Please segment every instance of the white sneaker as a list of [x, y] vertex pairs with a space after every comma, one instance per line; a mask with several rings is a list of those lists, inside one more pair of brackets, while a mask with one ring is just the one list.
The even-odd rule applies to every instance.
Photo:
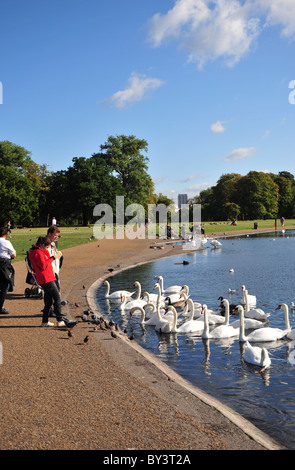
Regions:
[[48, 323], [43, 323], [42, 322], [41, 327], [49, 327], [54, 326], [54, 323], [50, 322], [46, 322]]
[[66, 325], [64, 321], [61, 321], [57, 322], [57, 327], [65, 327]]

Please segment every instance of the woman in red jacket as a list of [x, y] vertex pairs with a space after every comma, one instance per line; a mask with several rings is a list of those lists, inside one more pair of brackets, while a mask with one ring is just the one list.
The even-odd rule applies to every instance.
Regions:
[[45, 304], [43, 312], [43, 317], [41, 326], [54, 326], [54, 323], [48, 322], [49, 312], [52, 306], [57, 319], [57, 327], [63, 327], [72, 328], [78, 323], [70, 320], [62, 316], [61, 309], [61, 298], [56, 283], [56, 279], [53, 271], [52, 264], [53, 261], [62, 255], [57, 254], [51, 257], [48, 248], [52, 241], [47, 237], [39, 237], [36, 243], [29, 251], [29, 259], [34, 270], [37, 282], [44, 290], [44, 302]]

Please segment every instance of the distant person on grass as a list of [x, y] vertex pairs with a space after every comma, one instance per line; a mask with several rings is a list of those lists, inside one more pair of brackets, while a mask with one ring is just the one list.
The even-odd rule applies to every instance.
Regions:
[[11, 259], [16, 258], [16, 252], [12, 245], [10, 241], [7, 240], [8, 229], [3, 227], [0, 230], [0, 314], [9, 314], [9, 312], [3, 307], [7, 292], [13, 290], [14, 282], [14, 269], [11, 263]]
[[29, 257], [35, 272], [37, 283], [44, 289], [44, 304], [43, 317], [41, 326], [47, 327], [48, 326], [54, 326], [54, 323], [48, 322], [49, 312], [52, 306], [57, 319], [57, 327], [73, 328], [78, 323], [70, 320], [62, 316], [61, 307], [61, 299], [59, 291], [56, 284], [56, 279], [52, 267], [52, 262], [56, 259], [58, 259], [62, 256], [61, 251], [51, 257], [48, 248], [50, 247], [51, 241], [48, 237], [39, 237], [35, 245], [33, 245], [29, 252]]

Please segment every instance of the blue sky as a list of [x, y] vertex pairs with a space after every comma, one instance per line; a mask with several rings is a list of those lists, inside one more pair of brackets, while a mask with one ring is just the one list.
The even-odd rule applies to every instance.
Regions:
[[191, 198], [201, 190], [214, 185], [222, 174], [235, 172], [244, 175], [253, 170], [271, 172], [288, 171], [295, 175], [294, 143], [295, 105], [288, 99], [292, 89], [288, 86], [295, 78], [295, 0], [117, 0], [9, 0], [0, 2], [1, 25], [0, 36], [0, 83], [0, 140], [9, 140], [24, 147], [32, 153], [33, 160], [40, 164], [45, 163], [54, 171], [66, 169], [75, 157], [89, 157], [105, 143], [110, 135], [131, 134], [148, 142], [149, 172], [155, 182], [155, 190], [176, 200], [178, 193], [187, 193]]

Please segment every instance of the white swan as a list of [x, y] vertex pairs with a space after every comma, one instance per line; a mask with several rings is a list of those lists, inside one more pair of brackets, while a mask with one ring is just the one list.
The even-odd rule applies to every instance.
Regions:
[[163, 276], [158, 276], [158, 283], [160, 284], [161, 292], [163, 295], [167, 295], [175, 293], [179, 293], [182, 290], [183, 286], [177, 285], [172, 285], [167, 288], [168, 289], [164, 289], [163, 284]]
[[110, 294], [110, 284], [106, 279], [103, 284], [107, 286], [106, 294], [105, 292], [105, 298], [110, 299], [120, 299], [122, 295], [125, 295], [126, 298], [134, 295], [134, 292], [130, 292], [125, 290], [114, 291], [114, 292]]
[[158, 305], [154, 311], [154, 312], [148, 320], [144, 319], [146, 318], [146, 308], [151, 305], [154, 309], [155, 307], [156, 306], [152, 304], [148, 304], [143, 307], [141, 306], [137, 306], [133, 307], [130, 311], [130, 317], [132, 317], [133, 313], [138, 310], [141, 312], [141, 317], [140, 321], [142, 324], [154, 326], [158, 324], [160, 319], [162, 318], [161, 311], [160, 312], [161, 305]]
[[[244, 325], [245, 329], [256, 329], [264, 327], [264, 324], [259, 320], [254, 319], [252, 318], [244, 318]], [[226, 299], [222, 299], [222, 302], [225, 306], [225, 310], [226, 318], [229, 318], [230, 308], [229, 301]], [[240, 319], [238, 319], [230, 323], [231, 326], [235, 328], [239, 328], [240, 326]], [[245, 317], [245, 313], [244, 316]]]
[[210, 242], [210, 244], [216, 248], [223, 245], [222, 244], [221, 242], [220, 242], [216, 239], [212, 239]]
[[241, 302], [243, 304], [247, 303], [246, 302], [245, 297], [246, 295], [248, 299], [248, 306], [256, 306], [257, 300], [255, 295], [253, 295], [249, 294], [247, 289], [246, 289], [245, 285], [242, 285], [242, 292], [243, 298]]
[[160, 312], [160, 307], [158, 304], [157, 309], [157, 320], [154, 325], [156, 331], [157, 331], [161, 333], [171, 333], [175, 331], [176, 330], [177, 320], [177, 313], [175, 309], [174, 309], [172, 322], [168, 315], [166, 318], [162, 317], [161, 313]]
[[[205, 325], [202, 336], [205, 339], [220, 339], [225, 338], [238, 337], [239, 333], [239, 329], [238, 328], [234, 328], [228, 324], [226, 324], [229, 320], [229, 318], [225, 318], [225, 323], [224, 325], [220, 325], [215, 328], [210, 332], [209, 331], [208, 317], [207, 310], [207, 306], [208, 305], [204, 304], [202, 310], [202, 311], [204, 315], [204, 321]], [[227, 315], [229, 317], [229, 309]]]
[[[193, 301], [192, 299], [188, 298], [185, 303], [184, 308], [181, 313], [182, 313], [182, 316], [190, 315], [191, 311], [193, 311], [193, 317], [197, 319], [202, 319], [200, 320], [204, 321], [204, 316], [202, 313], [202, 304]], [[223, 324], [225, 322], [225, 318], [220, 315], [216, 314], [213, 310], [207, 308], [207, 313], [208, 321], [209, 325]]]
[[202, 304], [198, 302], [193, 301], [192, 299], [187, 299], [181, 311], [182, 316], [189, 316], [191, 315], [191, 311], [193, 311], [193, 318], [198, 318], [202, 316]]
[[[191, 310], [190, 318], [181, 325], [177, 327], [175, 323], [175, 320], [174, 323], [173, 332], [180, 333], [201, 333], [204, 329], [204, 325], [205, 325], [203, 320], [193, 320], [193, 310]], [[176, 309], [172, 306], [168, 306], [168, 310], [172, 311], [174, 320], [177, 314]]]
[[143, 300], [146, 299], [148, 303], [153, 303], [155, 304], [160, 301], [164, 301], [164, 296], [161, 296], [161, 294], [150, 293], [146, 291], [142, 294], [142, 298]]
[[289, 309], [287, 305], [288, 304], [282, 303], [275, 309], [277, 310], [282, 309], [284, 310], [285, 318], [286, 328], [290, 329], [286, 336], [288, 339], [293, 340], [295, 339], [295, 329], [291, 329], [289, 321]]
[[136, 299], [129, 301], [128, 302], [125, 295], [122, 295], [121, 297], [121, 301], [120, 308], [122, 311], [131, 309], [134, 307], [141, 306], [143, 307], [147, 303], [145, 300], [141, 299]]
[[262, 342], [275, 341], [281, 339], [286, 336], [286, 335], [290, 329], [283, 330], [278, 328], [266, 327], [252, 331], [249, 335], [245, 336], [244, 315], [244, 309], [240, 304], [237, 308], [240, 315], [240, 325], [239, 342], [247, 342], [245, 341], [253, 342]]
[[252, 318], [257, 320], [264, 321], [270, 316], [270, 313], [265, 313], [262, 309], [253, 307], [249, 309], [249, 302], [247, 289], [243, 291], [244, 307], [244, 317], [247, 318]]
[[261, 372], [267, 368], [271, 366], [271, 360], [269, 356], [268, 352], [266, 348], [261, 348], [257, 346], [253, 346], [247, 341], [246, 340], [245, 347], [243, 357], [246, 362], [257, 366], [261, 366], [263, 368], [259, 371]]

